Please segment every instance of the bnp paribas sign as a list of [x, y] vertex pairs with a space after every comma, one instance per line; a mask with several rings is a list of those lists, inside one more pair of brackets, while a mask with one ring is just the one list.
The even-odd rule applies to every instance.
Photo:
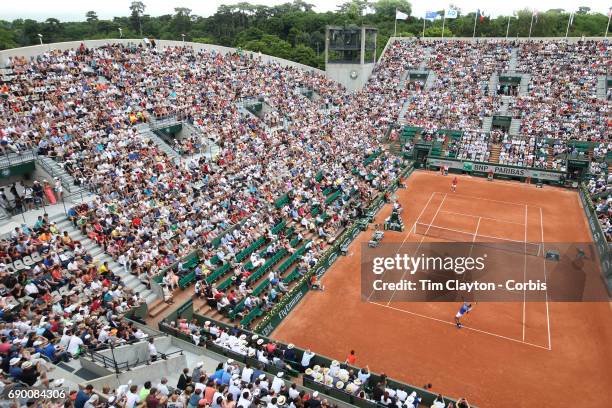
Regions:
[[444, 166], [451, 168], [460, 169], [464, 171], [471, 172], [491, 173], [500, 175], [518, 177], [530, 177], [533, 179], [537, 179], [559, 181], [563, 174], [559, 172], [551, 172], [538, 169], [521, 167], [499, 165], [486, 163], [477, 163], [466, 161], [432, 158], [428, 158], [428, 164], [430, 165], [440, 167]]

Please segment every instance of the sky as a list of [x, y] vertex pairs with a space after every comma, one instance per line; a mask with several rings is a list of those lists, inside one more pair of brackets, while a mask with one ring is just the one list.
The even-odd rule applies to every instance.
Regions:
[[[62, 21], [84, 21], [86, 11], [94, 10], [100, 19], [109, 19], [115, 16], [126, 16], [130, 13], [129, 8], [132, 0], [104, 0], [99, 2], [82, 0], [22, 0], [16, 1], [0, 0], [0, 19], [9, 20], [20, 18], [28, 18], [40, 21], [50, 17], [56, 18]], [[461, 0], [429, 0], [425, 2], [412, 1], [413, 15], [418, 16], [423, 16], [426, 10], [440, 10], [451, 4], [457, 5], [465, 13], [480, 9], [484, 9], [485, 13], [494, 17], [498, 15], [510, 15], [512, 11], [526, 8], [544, 11], [553, 8], [561, 8], [568, 11], [576, 9], [580, 6], [589, 6], [592, 10], [607, 14], [608, 9], [612, 6], [612, 0], [580, 0], [576, 1], [564, 0], [515, 0], [511, 1]], [[220, 4], [235, 4], [241, 0], [143, 0], [146, 7], [145, 13], [156, 16], [166, 14], [173, 14], [174, 7], [186, 7], [192, 9], [192, 13], [202, 16], [211, 16]], [[315, 9], [320, 12], [332, 11], [347, 0], [307, 0], [307, 2], [315, 5]], [[247, 2], [255, 4], [275, 5], [285, 3], [292, 0], [256, 0]]]

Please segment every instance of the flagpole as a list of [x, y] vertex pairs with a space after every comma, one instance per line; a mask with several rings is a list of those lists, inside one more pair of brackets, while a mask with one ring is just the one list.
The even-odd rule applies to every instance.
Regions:
[[397, 37], [397, 7], [396, 9], [396, 14], [394, 28], [394, 37]]
[[608, 35], [610, 24], [611, 19], [612, 15], [612, 6], [609, 10], [608, 17], [608, 21], [606, 30], [605, 34], [605, 38], [609, 37], [608, 36]]
[[424, 18], [423, 21], [423, 31], [422, 35], [423, 39], [425, 37], [424, 32], [425, 34], [425, 30], [426, 18]]
[[568, 37], [568, 35], [570, 24], [572, 20], [572, 14], [571, 11], [568, 19], [568, 21], [565, 35], [565, 39], [569, 38]]
[[509, 35], [510, 19], [511, 19], [509, 15], [508, 18], [508, 20], [506, 33], [506, 37], [505, 37], [507, 41]]
[[529, 40], [531, 37], [533, 22], [535, 13], [533, 12], [532, 11], [532, 16], [530, 26], [529, 33], [529, 38], [528, 36]]
[[473, 34], [473, 38], [475, 38], [476, 26], [477, 19], [479, 14], [480, 14], [480, 10], [478, 10], [475, 14], [474, 23]]
[[445, 8], [443, 11], [444, 14], [443, 18], [443, 22], [441, 38], [443, 39], [444, 37], [445, 21], [445, 17], [446, 13], [445, 12]]

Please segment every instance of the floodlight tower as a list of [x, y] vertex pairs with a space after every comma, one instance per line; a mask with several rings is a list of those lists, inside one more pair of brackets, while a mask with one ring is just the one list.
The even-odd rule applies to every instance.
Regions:
[[374, 68], [376, 61], [376, 51], [377, 29], [364, 26], [360, 27], [354, 26], [326, 26], [325, 57], [325, 65], [326, 75], [330, 78], [342, 84], [350, 91], [361, 89], [367, 81], [369, 76]]

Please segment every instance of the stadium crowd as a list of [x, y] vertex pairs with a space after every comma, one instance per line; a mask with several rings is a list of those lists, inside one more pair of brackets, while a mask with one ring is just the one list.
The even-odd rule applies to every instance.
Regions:
[[39, 217], [33, 226], [21, 225], [0, 241], [0, 355], [2, 359], [3, 387], [13, 384], [49, 387], [62, 386], [61, 379], [52, 380], [49, 376], [53, 364], [77, 357], [86, 350], [106, 347], [109, 342], [117, 344], [145, 337], [143, 332], [120, 320], [124, 313], [143, 302], [137, 294], [124, 287], [118, 276], [105, 264], [95, 264], [81, 244], [51, 222], [46, 214]]
[[[376, 382], [371, 381], [371, 375], [368, 367], [358, 369], [349, 363], [349, 356], [345, 362], [333, 361], [328, 368], [315, 364], [315, 354], [311, 350], [297, 351], [292, 343], [286, 345], [265, 339], [256, 334], [250, 334], [237, 328], [228, 329], [207, 320], [200, 326], [196, 320], [189, 321], [179, 317], [176, 321], [169, 322], [171, 327], [190, 337], [195, 345], [204, 345], [209, 342], [235, 353], [257, 359], [258, 363], [253, 367], [247, 364], [241, 371], [231, 358], [226, 364], [220, 364], [214, 375], [203, 378], [202, 384], [219, 383], [239, 387], [254, 381], [258, 391], [250, 390], [249, 396], [270, 394], [268, 398], [282, 398], [279, 407], [286, 402], [291, 406], [301, 406], [309, 396], [297, 391], [294, 383], [289, 387], [285, 386], [283, 379], [285, 371], [296, 370], [323, 386], [349, 394], [361, 399], [381, 404], [388, 407], [409, 408], [417, 408], [422, 400], [415, 392], [409, 393], [401, 388], [391, 386], [387, 381], [387, 376], [383, 374]], [[280, 373], [270, 382], [263, 370], [264, 367], [273, 367]], [[443, 404], [434, 407], [453, 407], [452, 403], [446, 404], [440, 395], [437, 400]], [[469, 407], [468, 402], [461, 398], [460, 407]], [[179, 388], [190, 383], [178, 384]], [[191, 382], [197, 377], [192, 376]]]
[[[233, 297], [248, 272], [232, 261], [235, 255], [263, 236], [272, 242], [265, 256], [270, 257], [284, 248], [291, 252], [287, 237], [269, 232], [282, 218], [291, 219], [299, 228], [298, 241], [314, 236], [303, 259], [310, 264], [356, 212], [349, 209], [366, 204], [397, 177], [399, 163], [383, 152], [367, 167], [360, 163], [377, 151], [377, 141], [398, 114], [402, 92], [390, 81], [389, 68], [380, 67], [365, 91], [347, 96], [341, 87], [318, 74], [273, 63], [265, 64], [252, 56], [173, 48], [161, 50], [152, 47], [111, 45], [102, 48], [47, 52], [29, 61], [14, 57], [9, 63], [15, 74], [8, 96], [2, 100], [0, 130], [6, 139], [19, 139], [16, 149], [36, 146], [38, 153], [53, 158], [79, 183], [98, 193], [93, 201], [72, 208], [68, 214], [77, 228], [100, 246], [127, 270], [146, 283], [160, 271], [196, 249], [202, 249], [205, 257], [198, 273], [203, 279], [215, 268], [214, 257], [223, 264], [231, 262], [236, 284], [219, 294], [216, 304], [226, 305], [240, 301], [251, 289], [244, 287]], [[201, 156], [174, 162], [137, 125], [153, 118], [179, 114], [190, 119], [195, 127], [221, 147], [213, 161]], [[237, 102], [251, 99], [262, 100], [276, 110], [265, 113], [264, 122], [283, 112], [283, 128], [268, 133], [260, 121], [240, 111]], [[342, 190], [344, 199], [326, 204], [324, 189]], [[271, 211], [275, 199], [289, 191], [293, 199], [279, 210]], [[300, 93], [301, 89], [313, 90], [318, 100], [311, 100]], [[173, 288], [182, 270], [165, 280]], [[213, 248], [209, 242], [223, 235], [221, 247]], [[325, 217], [311, 215], [316, 206]], [[324, 101], [328, 109], [319, 109], [318, 101]], [[313, 180], [321, 172], [322, 180]]]
[[[501, 156], [505, 163], [530, 166], [565, 171], [565, 159], [576, 152], [570, 141], [609, 142], [611, 115], [609, 101], [596, 97], [598, 77], [605, 76], [608, 68], [609, 45], [602, 41], [583, 41], [572, 43], [561, 41], [537, 41], [525, 42], [503, 41], [440, 41], [422, 42], [407, 40], [397, 42], [387, 54], [405, 56], [403, 69], [415, 69], [423, 60], [425, 68], [435, 74], [435, 78], [425, 90], [409, 86], [408, 107], [405, 116], [408, 125], [421, 127], [428, 131], [450, 129], [471, 132], [482, 131], [484, 118], [501, 112], [503, 92], [490, 97], [489, 82], [493, 75], [509, 72], [512, 48], [517, 48], [516, 73], [530, 74], [530, 81], [524, 92], [513, 94], [507, 101], [508, 114], [521, 119], [518, 138], [504, 138]], [[486, 160], [490, 155], [494, 134], [468, 135], [463, 139], [459, 148], [453, 143], [449, 144], [449, 153], [458, 153], [460, 157], [478, 157]]]
[[[601, 164], [609, 152], [610, 104], [594, 97], [597, 76], [604, 72], [608, 46], [599, 41], [569, 45], [559, 42], [519, 44], [518, 71], [532, 73], [532, 84], [526, 95], [517, 96], [510, 109], [521, 118], [520, 137], [482, 133], [483, 119], [499, 110], [501, 100], [488, 91], [490, 76], [508, 69], [513, 42], [398, 42], [388, 51], [364, 90], [350, 95], [322, 75], [262, 61], [246, 54], [116, 45], [64, 51], [48, 51], [33, 59], [11, 58], [14, 79], [0, 97], [0, 146], [5, 153], [32, 149], [57, 161], [76, 181], [98, 193], [92, 201], [70, 209], [70, 218], [83, 234], [102, 246], [123, 268], [146, 282], [197, 248], [202, 251], [202, 261], [195, 270], [201, 282], [220, 265], [229, 264], [233, 284], [221, 290], [209, 283], [200, 290], [217, 310], [225, 312], [244, 300], [245, 313], [258, 306], [269, 310], [288, 288], [271, 270], [269, 289], [258, 296], [251, 295], [250, 269], [235, 257], [263, 237], [266, 243], [264, 255], [252, 253], [247, 262], [260, 266], [283, 250], [290, 254], [297, 249], [293, 241], [307, 246], [296, 264], [302, 273], [315, 263], [332, 238], [398, 176], [400, 162], [378, 148], [385, 131], [397, 118], [405, 100], [408, 104], [406, 119], [410, 125], [424, 128], [423, 137], [446, 142], [457, 158], [482, 161], [490, 159], [491, 137], [501, 141], [500, 163], [564, 169], [564, 155], [571, 154], [570, 140], [598, 142], [592, 167], [597, 175], [588, 185], [607, 238], [612, 237], [609, 179]], [[121, 321], [122, 314], [144, 301], [125, 287], [107, 264], [96, 265], [82, 246], [43, 216], [31, 227], [24, 225], [0, 242], [0, 341], [5, 384], [11, 381], [50, 387], [49, 364], [76, 357], [84, 350], [145, 338], [142, 332]], [[270, 406], [313, 407], [329, 405], [315, 395], [308, 396], [228, 363], [211, 375], [201, 375], [176, 385], [180, 393], [164, 393], [164, 387], [149, 388], [144, 398], [135, 399], [137, 389], [115, 394], [116, 401], [194, 408], [202, 404], [227, 408], [250, 405], [257, 400]], [[174, 162], [138, 126], [154, 117], [180, 114], [190, 118], [192, 125], [221, 147], [215, 159], [194, 156]], [[367, 370], [351, 371], [338, 362], [330, 367], [310, 367], [303, 355], [300, 365], [314, 381], [387, 406], [416, 407], [420, 398], [378, 384], [366, 392]], [[206, 341], [284, 368], [294, 362], [290, 351], [208, 325], [204, 327], [177, 322], [196, 343]], [[426, 54], [425, 67], [437, 75], [430, 86], [401, 86], [400, 70], [416, 69]], [[263, 100], [271, 109], [259, 120], [239, 109], [237, 101]], [[452, 142], [436, 132], [443, 129], [462, 129], [462, 138]], [[184, 271], [179, 268], [163, 278], [166, 285], [173, 289]], [[296, 227], [292, 234], [271, 230], [284, 219]], [[197, 151], [198, 140], [184, 142], [183, 152]], [[328, 203], [324, 191], [341, 191], [340, 198]], [[277, 208], [274, 202], [288, 192], [288, 201]], [[315, 92], [312, 100], [302, 93], [303, 88]], [[97, 405], [90, 395], [83, 404]], [[219, 247], [210, 244], [219, 237]]]

